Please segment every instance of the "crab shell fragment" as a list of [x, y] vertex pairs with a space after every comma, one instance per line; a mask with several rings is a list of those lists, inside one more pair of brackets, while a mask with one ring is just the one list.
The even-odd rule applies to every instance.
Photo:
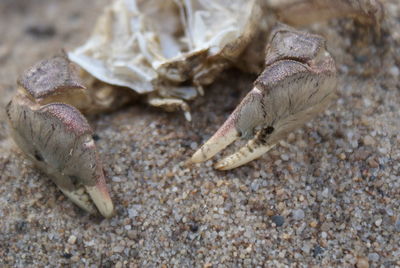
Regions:
[[177, 108], [181, 107], [186, 113], [186, 118], [190, 120], [190, 113], [182, 101], [190, 100], [203, 93], [202, 86], [212, 83], [221, 71], [232, 64], [244, 50], [252, 38], [257, 28], [261, 13], [257, 0], [244, 1], [240, 0], [222, 0], [218, 1], [210, 0], [116, 0], [106, 8], [98, 20], [92, 35], [86, 43], [68, 54], [70, 59], [98, 79], [109, 84], [128, 87], [140, 94], [149, 94], [149, 104], [170, 108], [167, 103], [159, 100], [176, 100]]

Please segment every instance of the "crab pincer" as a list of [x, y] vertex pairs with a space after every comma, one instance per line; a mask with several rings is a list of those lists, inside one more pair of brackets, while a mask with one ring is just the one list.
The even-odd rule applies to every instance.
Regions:
[[92, 137], [93, 131], [84, 117], [74, 105], [79, 106], [86, 101], [85, 87], [81, 84], [73, 66], [64, 55], [59, 55], [48, 60], [42, 61], [25, 72], [18, 81], [19, 86], [17, 95], [13, 98], [7, 106], [7, 114], [11, 128], [11, 135], [24, 153], [44, 172], [49, 175], [52, 180], [64, 194], [80, 207], [93, 214], [99, 213], [105, 217], [111, 217], [113, 213], [113, 204], [108, 192], [100, 159]]
[[194, 154], [191, 159], [194, 163], [206, 161], [235, 141], [240, 138], [250, 138], [246, 145], [233, 154], [222, 159], [215, 164], [215, 168], [222, 170], [233, 169], [257, 158], [271, 149], [280, 140], [295, 129], [301, 126], [307, 121], [316, 116], [327, 107], [334, 96], [337, 85], [336, 70], [334, 60], [326, 50], [325, 41], [322, 37], [295, 30], [287, 26], [278, 24], [272, 32], [266, 50], [265, 69], [254, 83], [254, 87], [241, 102], [225, 122], [207, 142], [198, 150]]

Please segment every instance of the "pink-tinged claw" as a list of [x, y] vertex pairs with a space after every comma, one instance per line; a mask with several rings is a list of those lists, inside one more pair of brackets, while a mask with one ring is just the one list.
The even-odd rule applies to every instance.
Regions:
[[114, 207], [106, 186], [105, 184], [104, 177], [94, 186], [87, 186], [85, 187], [86, 191], [89, 195], [96, 206], [101, 215], [105, 217], [105, 218], [109, 218], [113, 216], [114, 214]]
[[52, 58], [38, 63], [23, 73], [18, 82], [19, 86], [17, 94], [8, 105], [6, 109], [12, 136], [19, 147], [34, 163], [40, 169], [47, 174], [63, 193], [67, 196], [77, 205], [92, 214], [98, 214], [98, 212], [105, 217], [109, 217], [113, 215], [114, 208], [106, 186], [102, 164], [92, 137], [93, 132], [87, 121], [77, 108], [82, 108], [91, 103], [85, 88], [81, 83], [74, 66], [63, 53]]
[[239, 138], [239, 134], [235, 127], [234, 118], [230, 117], [212, 137], [199, 149], [194, 153], [191, 159], [192, 163], [198, 163], [206, 161], [225, 148], [237, 139]]
[[60, 103], [50, 104], [42, 106], [34, 102], [25, 95], [17, 94], [7, 107], [7, 113], [11, 129], [12, 136], [22, 151], [44, 172], [49, 175], [52, 180], [60, 189], [66, 195], [76, 204], [90, 213], [95, 214], [99, 213], [105, 217], [111, 217], [113, 213], [113, 205], [107, 190], [102, 167], [92, 136], [93, 132], [86, 120], [77, 109], [69, 105]]
[[221, 127], [217, 131], [200, 149], [196, 151], [191, 160], [195, 163], [203, 162], [209, 159], [222, 150], [241, 137], [249, 137], [253, 135], [253, 131], [262, 118], [262, 111], [260, 107], [260, 102], [263, 94], [257, 88], [253, 88], [236, 108]]
[[328, 107], [335, 91], [337, 82], [335, 65], [332, 58], [325, 48], [325, 42], [322, 37], [298, 31], [286, 26], [279, 25], [273, 32], [267, 50], [265, 63], [266, 67], [254, 83], [255, 87], [249, 92], [223, 125], [192, 157], [192, 162], [199, 162], [207, 160], [239, 138], [251, 138], [246, 145], [233, 154], [224, 158], [215, 164], [215, 169], [226, 170], [235, 168], [255, 159], [268, 151], [280, 140]]

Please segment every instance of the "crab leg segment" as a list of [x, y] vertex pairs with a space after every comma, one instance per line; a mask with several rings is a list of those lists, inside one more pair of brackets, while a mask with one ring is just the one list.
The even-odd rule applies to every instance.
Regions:
[[105, 217], [111, 217], [113, 213], [113, 204], [107, 190], [101, 162], [92, 137], [93, 131], [84, 117], [77, 109], [67, 103], [52, 103], [49, 98], [62, 100], [60, 96], [70, 96], [70, 92], [80, 92], [84, 95], [84, 87], [80, 86], [71, 70], [68, 62], [58, 56], [48, 61], [43, 62], [27, 71], [19, 81], [20, 86], [17, 94], [7, 106], [7, 114], [11, 128], [11, 135], [22, 151], [43, 171], [47, 174], [60, 189], [65, 194], [76, 204], [90, 213], [95, 214], [99, 211]]

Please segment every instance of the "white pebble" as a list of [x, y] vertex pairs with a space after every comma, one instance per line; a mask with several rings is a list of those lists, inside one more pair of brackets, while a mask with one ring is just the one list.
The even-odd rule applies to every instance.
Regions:
[[134, 209], [128, 209], [129, 218], [133, 218], [137, 216], [138, 216], [138, 211]]
[[379, 261], [380, 256], [376, 253], [371, 253], [369, 254], [368, 255], [368, 259], [375, 262]]
[[70, 244], [75, 244], [77, 240], [77, 237], [73, 235], [71, 235], [68, 239], [67, 243], [68, 242]]
[[382, 221], [382, 219], [378, 219], [375, 221], [375, 225], [378, 227], [381, 225]]
[[113, 176], [112, 179], [113, 182], [121, 182], [121, 178], [117, 176]]
[[302, 220], [305, 216], [305, 214], [303, 210], [301, 209], [296, 209], [298, 210], [294, 210], [292, 214], [293, 214], [293, 219], [296, 220]]
[[113, 248], [113, 252], [117, 253], [121, 253], [124, 249], [125, 248], [121, 246], [117, 246]]
[[289, 160], [289, 156], [287, 154], [283, 154], [282, 153], [281, 158], [283, 161], [288, 161]]
[[198, 145], [196, 142], [191, 142], [190, 145], [191, 149], [193, 150], [197, 149]]
[[397, 77], [399, 76], [400, 72], [399, 68], [396, 66], [392, 66], [394, 67], [391, 67], [389, 71], [392, 76]]
[[328, 198], [329, 196], [329, 188], [325, 188], [322, 192], [321, 194], [323, 198]]

